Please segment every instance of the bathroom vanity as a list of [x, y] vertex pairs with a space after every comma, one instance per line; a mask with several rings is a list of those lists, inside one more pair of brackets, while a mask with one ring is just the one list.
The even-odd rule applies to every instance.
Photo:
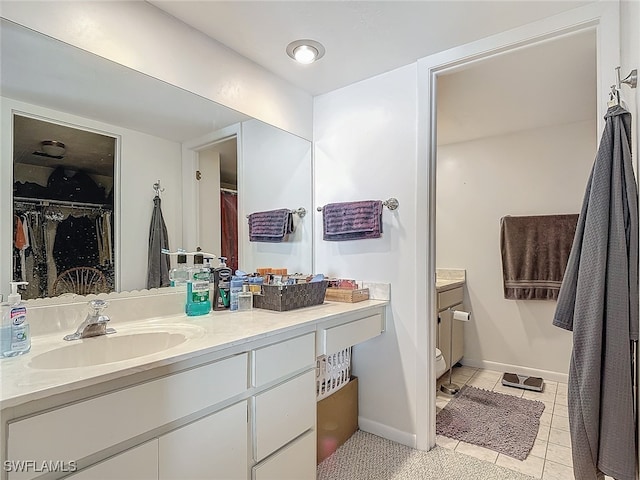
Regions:
[[[466, 279], [466, 275], [465, 270], [451, 269], [437, 269], [436, 282], [436, 290], [438, 314], [438, 320], [436, 336], [436, 347], [441, 351], [448, 368], [461, 360], [464, 354], [464, 322], [454, 321], [451, 314], [446, 310], [463, 310], [464, 292], [464, 287]], [[453, 335], [453, 342], [450, 341], [450, 331]], [[452, 356], [450, 356], [450, 343], [452, 346]]]
[[216, 478], [265, 480], [270, 479], [314, 479], [316, 470], [316, 357], [366, 340], [384, 332], [386, 301], [370, 300], [355, 304], [332, 303], [286, 312], [255, 310], [248, 312], [216, 312], [200, 317], [173, 315], [136, 321], [110, 322], [116, 334], [70, 342], [62, 341], [63, 331], [34, 337], [30, 354], [1, 361], [2, 387], [0, 394], [3, 480], [39, 478], [85, 480], [111, 478], [116, 471], [119, 478], [150, 479]]

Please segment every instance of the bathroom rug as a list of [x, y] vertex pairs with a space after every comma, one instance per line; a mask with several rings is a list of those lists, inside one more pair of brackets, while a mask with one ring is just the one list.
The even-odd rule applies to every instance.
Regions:
[[448, 437], [487, 448], [520, 460], [526, 459], [536, 439], [540, 423], [540, 417], [545, 407], [542, 402], [489, 391], [466, 385], [460, 391], [436, 416], [436, 433]]

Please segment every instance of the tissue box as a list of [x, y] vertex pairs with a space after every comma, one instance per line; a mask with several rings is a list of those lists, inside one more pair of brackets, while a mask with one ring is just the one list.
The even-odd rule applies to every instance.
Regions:
[[285, 311], [322, 304], [324, 302], [328, 281], [321, 282], [303, 283], [288, 285], [263, 285], [261, 294], [253, 296], [253, 307], [277, 311]]

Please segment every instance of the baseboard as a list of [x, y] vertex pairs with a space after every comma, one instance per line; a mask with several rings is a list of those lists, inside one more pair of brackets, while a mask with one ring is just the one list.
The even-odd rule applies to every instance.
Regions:
[[478, 368], [482, 368], [497, 371], [540, 377], [548, 381], [554, 381], [564, 383], [568, 383], [568, 374], [557, 372], [531, 368], [517, 365], [513, 365], [489, 361], [483, 360], [478, 360], [463, 358], [460, 363], [467, 366]]
[[416, 435], [396, 429], [380, 423], [358, 416], [358, 423], [359, 429], [364, 431], [413, 448], [417, 448], [417, 444]]

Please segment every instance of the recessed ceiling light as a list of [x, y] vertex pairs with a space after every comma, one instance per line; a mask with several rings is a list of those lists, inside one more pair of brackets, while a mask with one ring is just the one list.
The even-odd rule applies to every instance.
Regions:
[[61, 157], [65, 154], [66, 150], [65, 144], [59, 141], [51, 140], [45, 140], [41, 142], [42, 150], [46, 155], [54, 157]]
[[288, 55], [293, 59], [302, 64], [309, 64], [323, 57], [325, 53], [325, 48], [318, 42], [313, 40], [305, 39], [303, 40], [298, 40], [290, 43], [286, 49]]

